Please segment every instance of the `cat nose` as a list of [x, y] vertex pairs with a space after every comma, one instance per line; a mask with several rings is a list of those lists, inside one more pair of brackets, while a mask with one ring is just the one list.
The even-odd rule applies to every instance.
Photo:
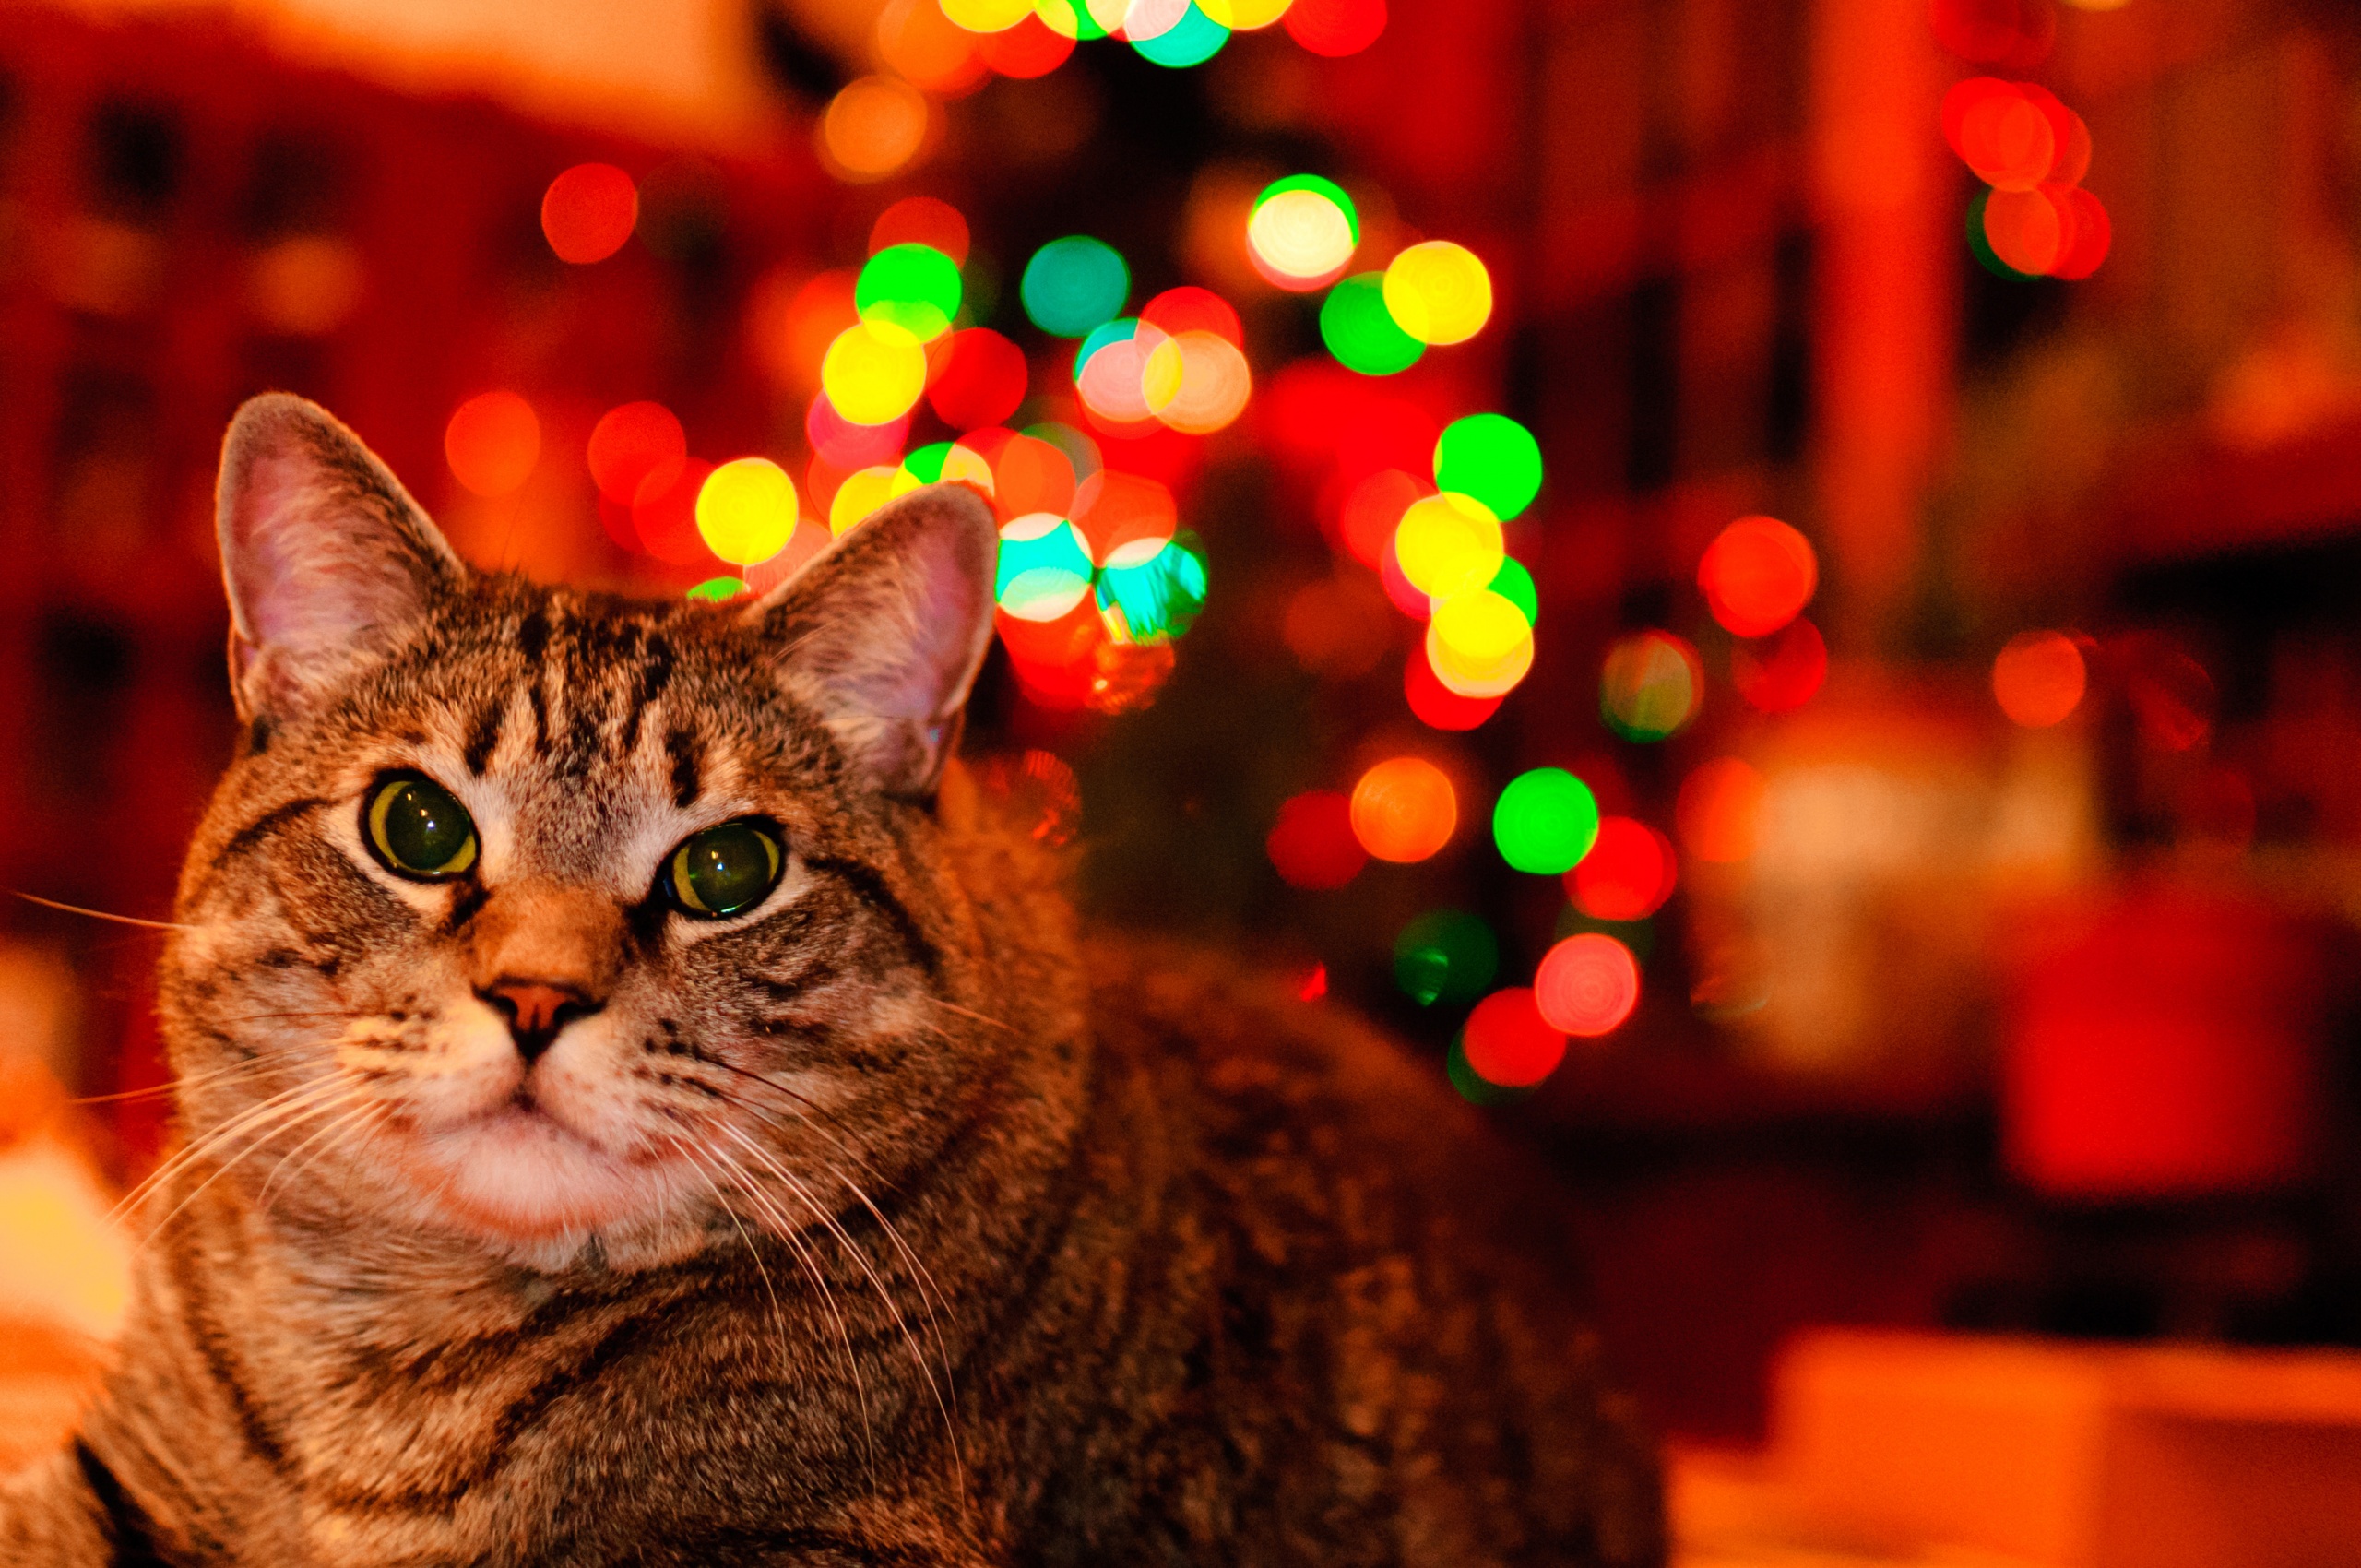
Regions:
[[483, 1000], [504, 1016], [519, 1054], [528, 1065], [544, 1052], [566, 1023], [597, 1012], [603, 1004], [573, 986], [543, 980], [503, 978], [477, 992]]

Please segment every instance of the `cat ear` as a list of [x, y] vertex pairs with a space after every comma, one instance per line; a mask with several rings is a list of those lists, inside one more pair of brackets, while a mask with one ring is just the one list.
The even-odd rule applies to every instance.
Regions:
[[964, 704], [987, 651], [991, 633], [998, 535], [991, 509], [974, 491], [958, 484], [936, 484], [908, 493], [877, 511], [744, 614], [774, 647], [781, 676], [796, 693], [818, 707], [836, 738], [886, 793], [913, 800], [931, 796], [955, 742]]
[[268, 393], [241, 406], [226, 435], [217, 493], [217, 527], [231, 616], [231, 671], [241, 719], [288, 717], [319, 702], [366, 660], [388, 649], [437, 598], [463, 583], [467, 569], [397, 481], [353, 434], [320, 407], [292, 395]]

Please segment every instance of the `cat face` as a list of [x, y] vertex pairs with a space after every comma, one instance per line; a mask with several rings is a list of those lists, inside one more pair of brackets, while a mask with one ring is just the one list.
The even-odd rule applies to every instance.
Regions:
[[769, 599], [750, 608], [629, 602], [470, 574], [358, 441], [308, 403], [267, 398], [242, 410], [225, 453], [220, 514], [237, 692], [249, 736], [192, 849], [162, 992], [192, 1149], [280, 1207], [358, 1209], [390, 1227], [464, 1239], [517, 1262], [556, 1267], [594, 1238], [611, 1261], [673, 1257], [699, 1246], [738, 1195], [786, 1229], [802, 1229], [846, 1191], [919, 1158], [966, 1078], [958, 966], [964, 905], [931, 852], [931, 796], [990, 631], [991, 514], [965, 490], [923, 491], [881, 514]]

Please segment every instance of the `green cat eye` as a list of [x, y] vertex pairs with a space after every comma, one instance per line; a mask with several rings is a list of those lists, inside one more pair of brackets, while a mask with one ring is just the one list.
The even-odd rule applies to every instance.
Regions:
[[384, 864], [398, 874], [418, 880], [437, 880], [462, 875], [473, 866], [478, 855], [478, 837], [470, 815], [448, 791], [427, 778], [402, 775], [381, 783], [371, 797], [365, 817], [369, 844]]
[[684, 913], [706, 919], [721, 919], [739, 914], [759, 904], [777, 884], [783, 868], [783, 852], [777, 833], [764, 824], [741, 819], [704, 830], [684, 840], [670, 857], [660, 882], [670, 901]]

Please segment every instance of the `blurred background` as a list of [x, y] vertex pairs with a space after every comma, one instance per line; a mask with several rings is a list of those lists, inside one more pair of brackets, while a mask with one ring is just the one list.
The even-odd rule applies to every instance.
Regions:
[[[2361, 869], [2361, 17], [2320, 0], [16, 0], [0, 33], [0, 885], [59, 903], [158, 920], [231, 733], [210, 493], [220, 429], [242, 398], [276, 387], [320, 399], [375, 445], [477, 564], [644, 592], [722, 597], [767, 587], [901, 487], [959, 477], [991, 489], [1004, 522], [1000, 626], [968, 749], [1077, 860], [1095, 912], [1226, 942], [1275, 964], [1309, 1005], [1363, 1009], [1576, 1186], [1602, 1330], [1654, 1421], [1691, 1452], [1886, 1443], [1832, 1388], [1898, 1386], [1875, 1358], [2038, 1346], [1957, 1373], [1971, 1392], [2136, 1365], [2180, 1438], [2216, 1420], [2254, 1485], [2353, 1473], [2361, 1416], [2339, 1348], [2361, 1341], [2361, 1216], [2351, 979]], [[166, 1138], [146, 932], [11, 898], [0, 912], [1, 1312], [103, 1336], [122, 1294], [98, 1218]], [[2260, 1547], [2110, 1550], [2084, 1503], [1986, 1478], [1949, 1522], [1888, 1515], [1882, 1539], [1971, 1541], [2025, 1562], [2282, 1562]], [[1693, 1561], [1814, 1530], [1711, 1465], [1682, 1471]]]

